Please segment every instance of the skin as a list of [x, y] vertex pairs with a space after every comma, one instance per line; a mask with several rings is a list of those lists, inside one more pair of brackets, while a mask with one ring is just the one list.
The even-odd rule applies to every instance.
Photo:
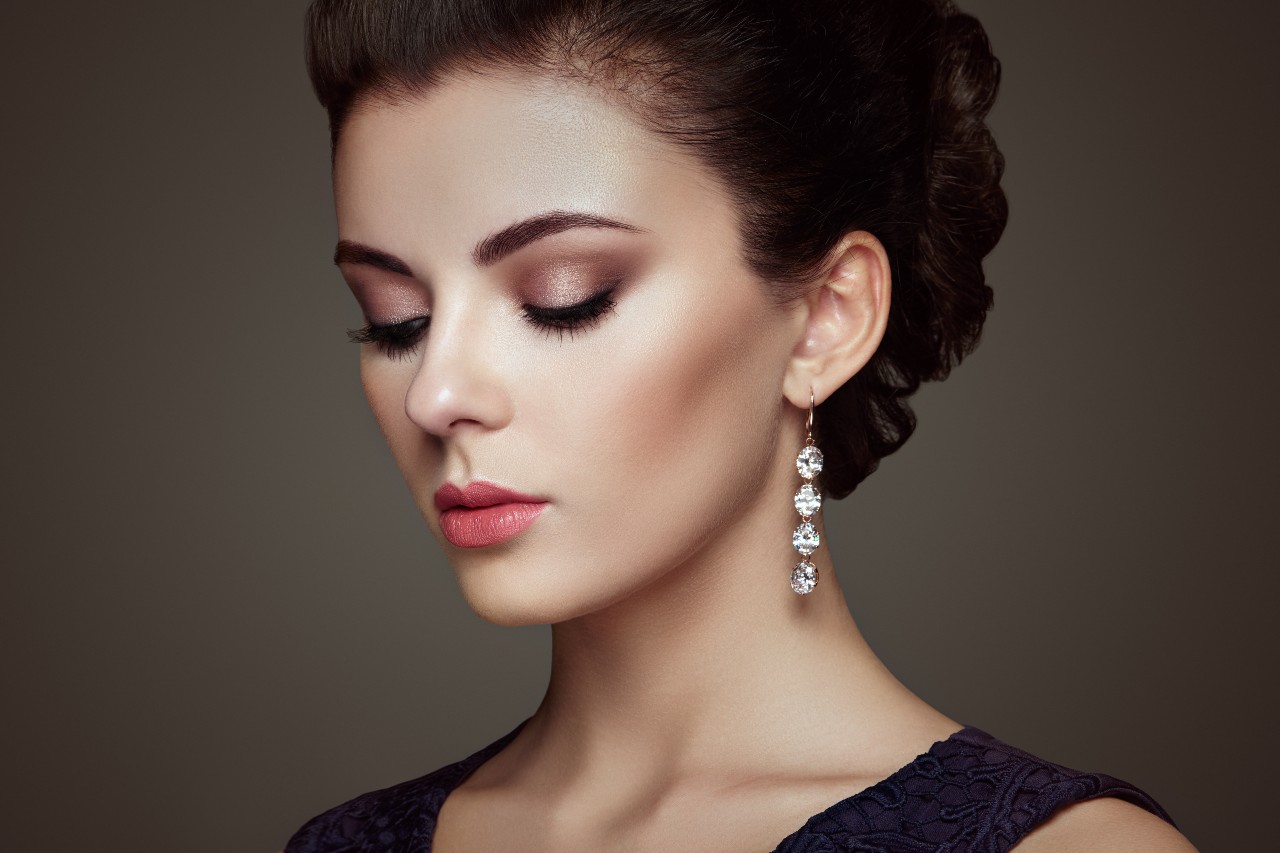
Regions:
[[[770, 850], [812, 815], [885, 777], [962, 727], [912, 694], [876, 658], [854, 623], [833, 567], [820, 511], [817, 589], [803, 598], [789, 589], [796, 469], [811, 394], [818, 405], [867, 363], [883, 335], [891, 294], [888, 258], [874, 235], [852, 231], [836, 246], [806, 297], [779, 308], [743, 262], [735, 207], [718, 181], [689, 153], [654, 135], [625, 110], [582, 83], [506, 72], [455, 77], [402, 103], [365, 102], [344, 127], [334, 165], [339, 236], [396, 257], [405, 272], [356, 261], [338, 265], [367, 319], [380, 325], [430, 315], [430, 328], [404, 358], [362, 345], [361, 376], [367, 399], [426, 522], [446, 553], [469, 606], [496, 625], [552, 624], [553, 662], [548, 692], [524, 731], [447, 797], [433, 841], [437, 853], [489, 850]], [[550, 502], [531, 529], [497, 546], [459, 549], [443, 538], [432, 496], [441, 483], [487, 479]], [[1098, 838], [1121, 831], [1126, 850], [1192, 850], [1178, 834], [1151, 814], [1117, 800], [1069, 806], [1018, 846], [1020, 850], [1108, 849]], [[552, 210], [583, 211], [624, 221], [642, 230], [578, 227], [539, 239], [493, 265], [477, 266], [471, 251], [485, 237], [526, 217]], [[561, 336], [534, 328], [520, 314], [523, 305], [561, 306], [583, 301], [616, 280], [615, 305], [596, 325]]]

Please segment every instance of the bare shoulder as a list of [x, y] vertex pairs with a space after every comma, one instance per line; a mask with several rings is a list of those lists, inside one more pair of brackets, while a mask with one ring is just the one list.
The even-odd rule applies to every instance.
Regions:
[[1172, 825], [1145, 809], [1115, 797], [1102, 797], [1068, 805], [1032, 831], [1013, 848], [1019, 853], [1072, 853], [1076, 851], [1094, 853], [1198, 853], [1193, 845]]

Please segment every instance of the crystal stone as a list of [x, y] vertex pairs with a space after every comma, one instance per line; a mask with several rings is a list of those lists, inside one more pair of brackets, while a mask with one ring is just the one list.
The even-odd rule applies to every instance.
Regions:
[[795, 496], [794, 503], [796, 510], [803, 516], [810, 516], [817, 512], [821, 505], [821, 495], [815, 486], [806, 483], [800, 487]]
[[819, 534], [814, 524], [805, 521], [797, 527], [793, 533], [793, 545], [797, 551], [806, 556], [810, 555], [819, 545]]
[[822, 454], [815, 445], [806, 445], [800, 452], [796, 460], [797, 469], [802, 478], [809, 479], [815, 476], [822, 470], [823, 464]]
[[791, 574], [791, 585], [794, 591], [799, 594], [807, 594], [815, 588], [818, 578], [818, 571], [816, 566], [806, 560], [796, 564]]

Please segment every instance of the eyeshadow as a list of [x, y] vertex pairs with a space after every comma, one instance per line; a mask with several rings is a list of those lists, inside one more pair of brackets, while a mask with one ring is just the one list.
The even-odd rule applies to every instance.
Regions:
[[352, 279], [348, 284], [368, 320], [382, 324], [397, 323], [430, 312], [421, 287], [409, 282], [394, 280], [385, 280], [367, 283]]
[[570, 305], [588, 298], [595, 293], [599, 281], [609, 277], [599, 265], [569, 264], [551, 264], [537, 269], [524, 280], [527, 296], [543, 305]]

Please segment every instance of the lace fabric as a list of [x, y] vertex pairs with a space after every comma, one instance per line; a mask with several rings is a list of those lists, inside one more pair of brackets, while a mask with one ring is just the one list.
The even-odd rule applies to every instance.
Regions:
[[[1173, 820], [1155, 800], [1139, 788], [1108, 775], [1078, 771], [1034, 756], [967, 725], [882, 781], [828, 807], [779, 843], [775, 853], [1003, 853], [1065, 805], [1102, 796], [1116, 796], [1146, 809], [1172, 824]], [[429, 853], [437, 816], [446, 797], [485, 761], [506, 746], [528, 722], [527, 718], [504, 736], [464, 758], [418, 778], [358, 796], [311, 819], [296, 832], [286, 846], [285, 853]]]

